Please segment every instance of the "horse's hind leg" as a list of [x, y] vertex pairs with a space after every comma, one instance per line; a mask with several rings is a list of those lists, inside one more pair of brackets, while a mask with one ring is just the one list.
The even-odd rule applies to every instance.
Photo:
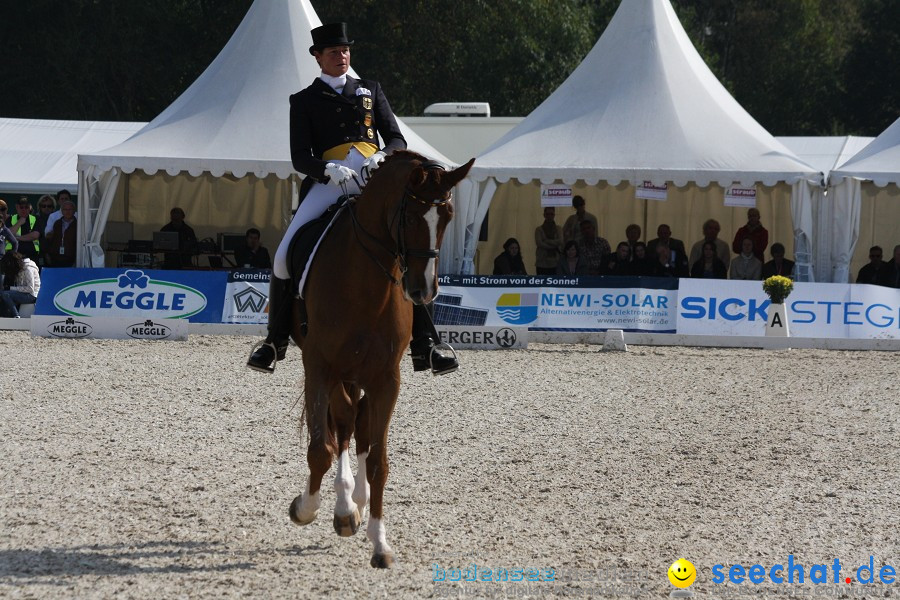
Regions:
[[308, 379], [306, 385], [306, 400], [307, 420], [310, 438], [307, 454], [307, 461], [310, 473], [306, 488], [303, 493], [295, 498], [289, 509], [289, 515], [293, 522], [299, 525], [310, 524], [316, 517], [321, 503], [320, 490], [322, 479], [330, 467], [334, 456], [334, 445], [328, 421], [328, 396], [321, 392], [322, 387], [318, 383]]
[[337, 470], [334, 483], [336, 494], [336, 501], [334, 515], [334, 527], [339, 536], [348, 537], [356, 533], [362, 520], [356, 503], [351, 495], [354, 489], [354, 480], [350, 463], [349, 446], [355, 423], [355, 408], [359, 400], [359, 389], [356, 385], [339, 383], [331, 389], [330, 407], [337, 440], [339, 456]]
[[371, 486], [370, 513], [367, 529], [367, 537], [375, 546], [370, 564], [377, 568], [388, 568], [394, 563], [394, 554], [386, 539], [386, 531], [382, 520], [383, 514], [383, 496], [389, 470], [387, 456], [388, 429], [391, 417], [399, 392], [400, 380], [398, 367], [393, 376], [389, 378], [379, 390], [367, 389], [369, 405], [370, 441], [370, 451], [367, 461], [367, 476]]
[[363, 396], [358, 405], [356, 418], [355, 435], [357, 458], [357, 473], [352, 498], [358, 509], [361, 520], [365, 518], [366, 508], [369, 502], [370, 490], [367, 475], [367, 459], [369, 452], [370, 439], [369, 422], [369, 402], [367, 397]]

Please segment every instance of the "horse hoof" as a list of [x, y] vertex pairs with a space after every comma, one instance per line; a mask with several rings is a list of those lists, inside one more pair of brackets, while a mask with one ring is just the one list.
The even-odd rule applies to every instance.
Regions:
[[394, 563], [394, 557], [392, 553], [378, 554], [377, 553], [372, 556], [370, 563], [372, 567], [384, 569], [391, 568]]
[[354, 510], [350, 515], [342, 516], [335, 515], [333, 522], [334, 528], [337, 534], [342, 537], [349, 537], [353, 535], [358, 531], [361, 521], [361, 519], [358, 511], [355, 507]]
[[294, 523], [301, 526], [309, 524], [316, 519], [318, 511], [314, 511], [311, 516], [305, 518], [300, 515], [300, 508], [302, 499], [302, 495], [295, 498], [292, 502], [289, 509], [289, 516]]

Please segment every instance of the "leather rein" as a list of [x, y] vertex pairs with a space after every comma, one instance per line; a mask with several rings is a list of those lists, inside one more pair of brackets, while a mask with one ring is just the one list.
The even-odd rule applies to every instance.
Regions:
[[[408, 262], [409, 257], [418, 258], [435, 259], [439, 257], [439, 248], [417, 249], [412, 249], [407, 246], [405, 225], [407, 207], [410, 200], [415, 201], [430, 208], [447, 205], [449, 199], [438, 198], [432, 199], [422, 198], [413, 193], [407, 184], [404, 190], [404, 194], [398, 207], [391, 220], [390, 230], [393, 231], [396, 223], [397, 233], [395, 248], [390, 248], [383, 241], [366, 230], [358, 220], [355, 209], [358, 196], [352, 196], [347, 193], [346, 185], [342, 183], [342, 187], [348, 200], [348, 210], [353, 226], [355, 236], [366, 254], [381, 270], [394, 285], [402, 285], [406, 289]], [[398, 264], [402, 275], [399, 280], [394, 276], [369, 249], [360, 237], [360, 231], [393, 257], [393, 262]], [[434, 170], [446, 170], [443, 165], [435, 161], [428, 161], [418, 165], [427, 171]], [[365, 184], [356, 179], [357, 186], [362, 190]], [[369, 181], [367, 176], [364, 181]]]

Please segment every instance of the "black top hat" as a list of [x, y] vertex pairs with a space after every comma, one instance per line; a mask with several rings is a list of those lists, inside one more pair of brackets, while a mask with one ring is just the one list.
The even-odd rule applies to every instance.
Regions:
[[328, 47], [341, 46], [351, 46], [355, 43], [347, 38], [347, 24], [342, 22], [340, 23], [331, 23], [320, 26], [311, 30], [313, 44], [309, 49], [310, 54]]

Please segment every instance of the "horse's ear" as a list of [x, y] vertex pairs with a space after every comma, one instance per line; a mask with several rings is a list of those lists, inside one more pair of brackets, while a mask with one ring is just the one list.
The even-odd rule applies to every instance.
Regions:
[[420, 166], [414, 167], [409, 176], [409, 183], [413, 188], [417, 188], [423, 184], [426, 180], [427, 176], [425, 169]]
[[466, 177], [470, 169], [473, 165], [475, 161], [475, 158], [471, 158], [467, 163], [448, 173], [442, 178], [442, 183], [447, 185], [448, 189], [457, 185], [460, 181]]

